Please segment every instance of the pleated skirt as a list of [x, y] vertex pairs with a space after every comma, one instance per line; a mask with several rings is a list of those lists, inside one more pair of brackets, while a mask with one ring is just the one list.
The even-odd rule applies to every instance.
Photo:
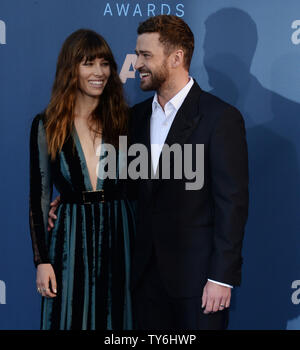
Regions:
[[41, 329], [48, 330], [132, 330], [132, 321], [131, 298], [129, 289], [131, 253], [135, 230], [134, 215], [134, 206], [132, 202], [125, 200], [115, 200], [110, 202], [80, 205], [81, 204], [61, 204], [58, 209], [56, 222], [49, 238], [49, 257], [55, 272], [57, 283], [57, 296], [53, 298], [42, 298], [42, 306]]

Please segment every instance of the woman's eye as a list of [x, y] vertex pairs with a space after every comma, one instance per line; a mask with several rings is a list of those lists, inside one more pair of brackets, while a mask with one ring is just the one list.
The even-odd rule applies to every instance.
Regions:
[[82, 65], [87, 66], [91, 66], [94, 64], [91, 62], [86, 62]]

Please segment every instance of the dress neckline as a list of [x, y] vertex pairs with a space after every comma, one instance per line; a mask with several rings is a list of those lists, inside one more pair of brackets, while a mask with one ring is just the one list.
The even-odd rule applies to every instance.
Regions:
[[[102, 188], [102, 181], [97, 174], [96, 188], [95, 189], [93, 188], [89, 172], [89, 170], [86, 159], [80, 139], [76, 128], [74, 124], [73, 126], [73, 135], [75, 140], [75, 144], [77, 148], [78, 152], [81, 162], [82, 171], [84, 175], [85, 183], [85, 187], [86, 187], [88, 191], [96, 191]], [[98, 164], [99, 164], [101, 153], [101, 151], [98, 157]], [[103, 138], [101, 138], [101, 147], [103, 144]]]

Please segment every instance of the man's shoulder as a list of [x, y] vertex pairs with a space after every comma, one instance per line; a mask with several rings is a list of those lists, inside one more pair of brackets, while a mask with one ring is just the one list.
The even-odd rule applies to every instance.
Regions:
[[234, 108], [230, 104], [218, 97], [212, 93], [204, 90], [200, 87], [194, 78], [194, 83], [188, 94], [186, 98], [186, 104], [193, 104], [197, 105], [202, 114], [207, 114], [211, 116], [215, 114], [220, 115], [224, 111], [228, 109]]
[[138, 123], [142, 122], [146, 117], [150, 117], [152, 109], [152, 105], [153, 97], [151, 97], [141, 102], [136, 104], [130, 108], [130, 123], [131, 125], [135, 125]]
[[132, 106], [131, 109], [132, 112], [134, 112], [142, 110], [150, 106], [151, 104], [152, 106], [153, 97], [153, 96], [149, 98]]
[[203, 113], [212, 116], [219, 117], [231, 115], [240, 115], [240, 111], [234, 106], [218, 97], [212, 93], [208, 92], [202, 90], [202, 93], [200, 99], [200, 105]]
[[218, 97], [212, 93], [202, 90], [202, 93], [200, 99], [202, 104], [207, 104], [208, 107], [216, 106], [218, 108], [227, 108], [231, 106], [230, 104]]

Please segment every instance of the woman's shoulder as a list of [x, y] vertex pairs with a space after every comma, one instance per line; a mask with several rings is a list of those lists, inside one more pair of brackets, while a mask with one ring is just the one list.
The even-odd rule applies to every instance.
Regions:
[[39, 124], [41, 120], [44, 126], [45, 123], [46, 117], [45, 115], [45, 112], [40, 112], [42, 113], [38, 113], [33, 119], [32, 122], [32, 126], [40, 125]]
[[45, 132], [45, 114], [46, 113], [42, 112], [40, 113], [39, 113], [32, 119], [31, 124], [31, 135], [40, 135], [41, 133], [44, 134]]

